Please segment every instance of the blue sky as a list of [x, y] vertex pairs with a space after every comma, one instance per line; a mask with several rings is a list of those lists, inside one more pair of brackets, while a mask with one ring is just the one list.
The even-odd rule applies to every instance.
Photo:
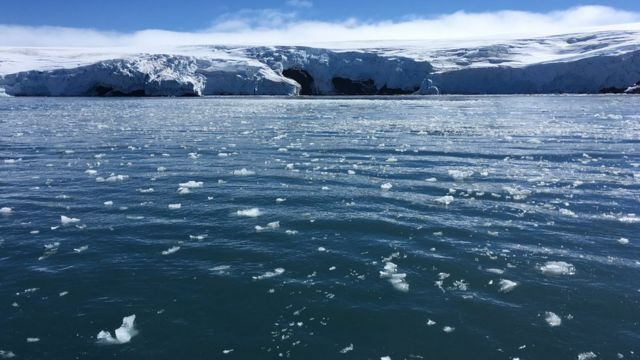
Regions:
[[613, 0], [588, 2], [577, 0], [538, 0], [534, 1], [490, 0], [479, 1], [475, 0], [450, 1], [436, 0], [272, 0], [88, 0], [0, 0], [0, 24], [11, 25], [41, 26], [46, 25], [124, 32], [129, 32], [146, 29], [161, 29], [177, 31], [195, 31], [208, 28], [221, 18], [250, 9], [270, 9], [286, 13], [295, 12], [298, 20], [339, 21], [349, 18], [356, 18], [363, 21], [381, 21], [385, 20], [400, 21], [412, 18], [426, 18], [462, 10], [468, 12], [490, 12], [500, 10], [518, 10], [534, 12], [547, 12], [582, 5], [604, 5], [618, 9], [640, 12], [640, 0]]

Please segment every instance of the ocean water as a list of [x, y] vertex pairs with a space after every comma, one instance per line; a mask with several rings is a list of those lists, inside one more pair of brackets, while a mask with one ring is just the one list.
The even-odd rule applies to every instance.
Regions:
[[0, 358], [33, 359], [376, 359], [638, 359], [640, 345], [640, 100], [630, 96], [508, 96], [504, 97], [466, 97], [322, 99], [244, 98], [164, 99], [78, 99], [0, 98]]

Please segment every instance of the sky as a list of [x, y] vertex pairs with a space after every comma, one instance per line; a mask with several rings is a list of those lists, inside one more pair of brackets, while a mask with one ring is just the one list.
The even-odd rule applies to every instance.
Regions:
[[640, 0], [612, 0], [588, 2], [577, 0], [538, 0], [534, 1], [492, 0], [437, 0], [218, 0], [4, 0], [0, 1], [0, 46], [132, 46], [172, 44], [199, 44], [203, 43], [295, 45], [337, 41], [404, 40], [534, 36], [581, 31], [585, 29], [633, 23], [640, 23]]

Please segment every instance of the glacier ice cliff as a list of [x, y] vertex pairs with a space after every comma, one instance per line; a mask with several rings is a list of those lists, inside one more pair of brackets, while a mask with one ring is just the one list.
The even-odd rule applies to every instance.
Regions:
[[444, 43], [432, 44], [428, 42], [394, 43], [340, 44], [325, 48], [293, 46], [264, 47], [194, 46], [175, 47], [142, 54], [134, 50], [28, 48], [0, 48], [0, 96], [194, 96], [217, 95], [386, 95], [407, 94], [426, 95], [449, 94], [530, 94], [555, 93], [638, 93], [640, 78], [640, 32], [626, 31], [610, 31], [594, 33], [563, 35], [498, 43]]

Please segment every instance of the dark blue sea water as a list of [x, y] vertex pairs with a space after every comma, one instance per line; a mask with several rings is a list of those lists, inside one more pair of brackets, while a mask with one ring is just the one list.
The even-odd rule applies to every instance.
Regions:
[[630, 96], [513, 96], [351, 99], [210, 98], [200, 99], [72, 99], [0, 98], [0, 347], [0, 358], [33, 359], [543, 359], [638, 359], [640, 348], [640, 98]]

